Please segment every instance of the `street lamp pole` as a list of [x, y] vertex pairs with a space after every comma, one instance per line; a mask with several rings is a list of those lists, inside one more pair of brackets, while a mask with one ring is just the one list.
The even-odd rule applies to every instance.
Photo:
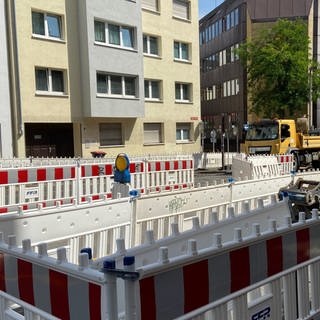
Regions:
[[310, 67], [309, 70], [309, 96], [308, 111], [307, 113], [308, 115], [309, 129], [312, 129], [313, 125], [313, 107], [312, 90], [312, 67]]

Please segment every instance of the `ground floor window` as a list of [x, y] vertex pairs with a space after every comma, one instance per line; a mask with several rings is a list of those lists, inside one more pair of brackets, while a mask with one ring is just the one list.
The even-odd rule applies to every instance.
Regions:
[[176, 141], [179, 142], [188, 142], [192, 140], [191, 137], [191, 124], [189, 123], [177, 123], [176, 126]]
[[163, 129], [163, 124], [161, 123], [144, 123], [144, 143], [147, 144], [153, 144], [162, 143], [163, 141], [163, 135], [162, 133]]
[[99, 127], [100, 143], [101, 146], [119, 145], [123, 145], [122, 131], [122, 127], [121, 123], [100, 123]]

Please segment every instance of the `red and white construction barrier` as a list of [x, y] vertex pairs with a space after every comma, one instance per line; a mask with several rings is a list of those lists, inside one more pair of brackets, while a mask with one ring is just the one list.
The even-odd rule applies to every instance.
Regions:
[[[93, 200], [112, 198], [113, 174], [113, 163], [103, 163], [101, 162], [85, 164], [76, 163], [72, 165], [58, 166], [34, 167], [0, 169], [0, 213], [13, 212], [36, 208], [39, 203], [45, 206], [54, 206], [58, 201], [63, 204], [73, 203], [75, 201], [78, 203], [86, 201], [90, 198]], [[176, 160], [137, 160], [130, 164], [131, 182], [131, 188], [137, 190], [143, 194], [181, 189], [192, 188], [194, 184], [194, 172], [192, 156], [188, 158]]]

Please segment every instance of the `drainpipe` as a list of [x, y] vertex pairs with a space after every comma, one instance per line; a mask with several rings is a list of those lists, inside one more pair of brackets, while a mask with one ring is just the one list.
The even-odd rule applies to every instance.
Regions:
[[6, 3], [7, 22], [8, 46], [9, 54], [8, 52], [9, 60], [9, 64], [11, 76], [10, 78], [11, 86], [10, 92], [12, 109], [13, 143], [14, 155], [17, 156], [18, 154], [18, 140], [23, 134], [22, 109], [20, 86], [19, 66], [18, 43], [17, 38], [15, 4], [15, 0], [7, 0]]

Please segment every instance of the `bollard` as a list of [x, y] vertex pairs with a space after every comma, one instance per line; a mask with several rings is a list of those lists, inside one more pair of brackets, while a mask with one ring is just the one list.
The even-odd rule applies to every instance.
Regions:
[[242, 240], [242, 232], [241, 228], [235, 228], [234, 231], [234, 241], [237, 242], [242, 242], [243, 238]]
[[116, 239], [116, 245], [117, 251], [116, 249], [117, 254], [124, 254], [126, 252], [125, 241], [123, 238], [118, 238], [120, 239]]
[[253, 236], [258, 237], [261, 235], [261, 227], [259, 223], [254, 223], [253, 226]]
[[92, 249], [89, 247], [85, 247], [87, 248], [82, 248], [80, 251], [80, 253], [87, 253], [89, 261], [93, 260], [92, 259]]
[[194, 239], [189, 239], [187, 242], [187, 254], [190, 256], [196, 256], [198, 254], [197, 247], [197, 241]]
[[62, 247], [61, 247], [57, 249], [57, 264], [60, 264], [64, 262], [67, 262], [66, 248]]
[[16, 236], [14, 235], [9, 235], [8, 238], [8, 248], [10, 249], [16, 246]]
[[269, 221], [269, 231], [272, 232], [276, 232], [277, 230], [277, 224], [276, 220], [273, 220], [273, 219]]
[[304, 223], [302, 224], [306, 223], [306, 216], [305, 212], [299, 212], [299, 223]]
[[48, 256], [47, 251], [47, 243], [41, 243], [39, 244], [38, 245], [38, 257], [40, 258]]
[[319, 218], [319, 212], [317, 208], [313, 208], [315, 209], [312, 209], [312, 219], [314, 220], [318, 220]]

